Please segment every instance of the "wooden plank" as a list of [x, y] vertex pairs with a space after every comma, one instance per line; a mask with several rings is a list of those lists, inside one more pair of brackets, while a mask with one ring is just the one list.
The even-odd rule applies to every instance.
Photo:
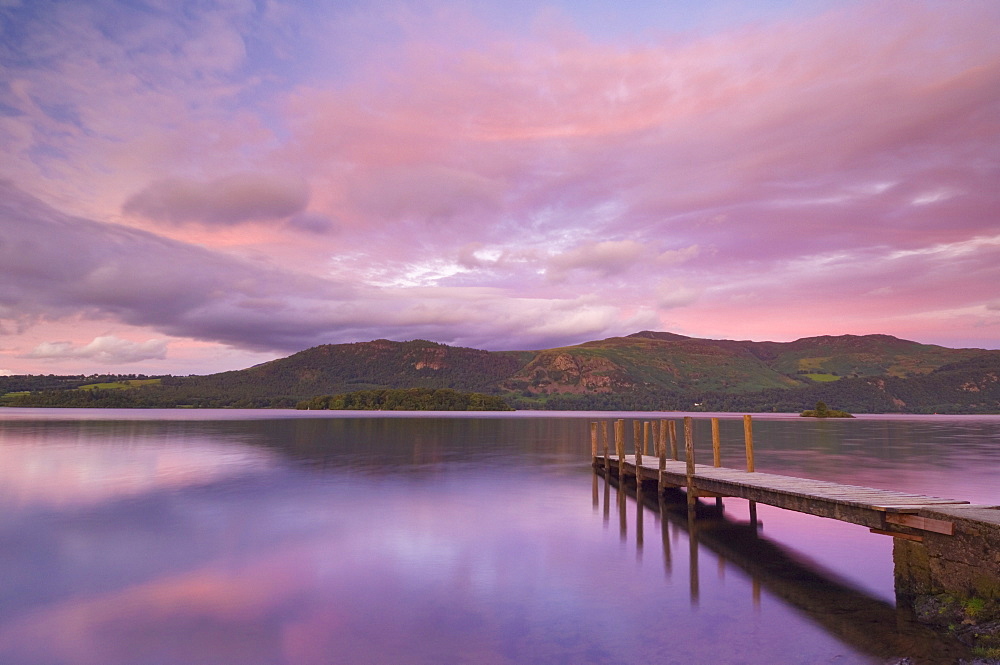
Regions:
[[914, 513], [929, 507], [944, 505], [959, 505], [968, 504], [971, 502], [965, 501], [938, 499], [932, 497], [928, 497], [929, 500], [918, 504], [902, 504], [880, 505], [872, 505], [873, 509], [890, 513]]
[[890, 536], [916, 542], [923, 542], [923, 537], [921, 536], [879, 529], [871, 528], [869, 532], [877, 534]]
[[885, 517], [885, 521], [889, 524], [895, 524], [920, 530], [933, 532], [950, 536], [954, 534], [954, 524], [948, 521], [922, 517], [917, 515], [906, 514], [888, 513]]
[[697, 488], [697, 483], [695, 483], [698, 498], [729, 498], [733, 495], [705, 491]]

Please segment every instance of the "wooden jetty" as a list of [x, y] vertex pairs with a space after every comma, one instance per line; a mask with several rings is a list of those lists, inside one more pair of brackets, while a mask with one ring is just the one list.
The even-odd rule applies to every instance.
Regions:
[[764, 504], [865, 526], [875, 533], [893, 536], [897, 599], [912, 601], [921, 596], [946, 594], [959, 597], [1000, 601], [1000, 506], [973, 505], [965, 501], [765, 473], [755, 471], [751, 415], [743, 416], [747, 470], [721, 467], [718, 419], [712, 418], [712, 466], [695, 462], [692, 417], [683, 418], [684, 460], [680, 460], [676, 423], [672, 420], [633, 422], [631, 446], [625, 441], [625, 421], [590, 423], [592, 462], [596, 472], [626, 484], [634, 482], [638, 491], [663, 493], [683, 487], [690, 508], [701, 498], [714, 498], [720, 507], [724, 496], [749, 500], [751, 519], [756, 521], [756, 503]]
[[[699, 604], [700, 577], [711, 573], [713, 566], [704, 566], [706, 553], [715, 554], [717, 574], [722, 577], [730, 566], [740, 570], [750, 579], [754, 606], [760, 606], [762, 590], [797, 610], [811, 621], [858, 651], [887, 662], [905, 653], [912, 663], [958, 662], [972, 658], [971, 649], [954, 638], [915, 620], [912, 612], [875, 596], [799, 556], [788, 546], [763, 536], [756, 524], [727, 516], [721, 507], [698, 502], [694, 513], [686, 509], [686, 496], [680, 489], [666, 489], [662, 494], [637, 492], [637, 486], [625, 486], [612, 476], [603, 476], [603, 504], [605, 521], [610, 523], [611, 503], [615, 503], [619, 512], [619, 531], [626, 540], [626, 496], [635, 501], [634, 536], [638, 553], [644, 549], [644, 512], [659, 516], [661, 547], [651, 546], [663, 553], [666, 579], [671, 579], [675, 571], [670, 535], [679, 531], [687, 535], [690, 547], [687, 558], [692, 607]], [[600, 509], [599, 474], [594, 474], [594, 509]], [[699, 574], [699, 552], [701, 548], [701, 569]]]

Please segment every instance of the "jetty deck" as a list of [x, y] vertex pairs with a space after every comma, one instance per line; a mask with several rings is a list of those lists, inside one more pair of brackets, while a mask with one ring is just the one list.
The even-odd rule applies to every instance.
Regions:
[[[616, 476], [622, 481], [633, 479], [641, 491], [644, 484], [654, 484], [660, 492], [668, 488], [685, 488], [691, 501], [701, 497], [734, 497], [749, 500], [753, 509], [759, 503], [866, 526], [874, 532], [921, 543], [928, 533], [949, 536], [955, 535], [954, 521], [947, 511], [958, 508], [996, 508], [983, 506], [973, 506], [967, 501], [773, 474], [754, 471], [752, 417], [746, 414], [743, 418], [746, 453], [746, 470], [723, 467], [721, 463], [719, 421], [712, 417], [712, 465], [696, 464], [692, 417], [683, 418], [683, 449], [674, 420], [633, 421], [632, 436], [633, 454], [626, 454], [626, 428], [624, 420], [590, 423], [592, 464], [597, 471]], [[996, 529], [997, 512], [993, 510], [986, 520]]]
[[[969, 505], [966, 501], [772, 474], [698, 464], [694, 464], [694, 473], [689, 479], [686, 461], [666, 460], [661, 473], [658, 459], [647, 456], [637, 465], [635, 455], [626, 455], [621, 460], [615, 455], [608, 455], [608, 467], [614, 470], [623, 469], [625, 476], [656, 483], [661, 487], [689, 488], [689, 480], [693, 497], [736, 497], [787, 509], [858, 524], [892, 535], [906, 537], [912, 534], [892, 531], [897, 526], [951, 535], [954, 526], [949, 522], [916, 516], [921, 510], [952, 505]], [[604, 456], [599, 456], [593, 459], [595, 467], [604, 468]]]

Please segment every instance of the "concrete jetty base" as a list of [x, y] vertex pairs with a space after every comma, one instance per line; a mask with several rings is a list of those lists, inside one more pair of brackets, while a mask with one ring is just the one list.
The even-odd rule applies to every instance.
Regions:
[[922, 510], [919, 515], [952, 522], [955, 526], [952, 536], [923, 532], [919, 541], [894, 538], [893, 556], [897, 606], [910, 608], [919, 621], [941, 627], [951, 632], [966, 644], [991, 657], [1000, 658], [1000, 506], [959, 505]]

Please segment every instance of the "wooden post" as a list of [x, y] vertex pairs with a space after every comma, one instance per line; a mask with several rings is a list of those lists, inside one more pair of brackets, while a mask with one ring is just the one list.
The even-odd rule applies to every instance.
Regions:
[[621, 487], [621, 483], [625, 478], [625, 421], [618, 418], [615, 422], [615, 454], [618, 455], [618, 486]]
[[660, 454], [660, 421], [655, 419], [652, 423], [652, 433], [653, 455], [659, 458]]
[[634, 447], [637, 453], [639, 452], [642, 444], [642, 422], [638, 420], [633, 420], [633, 435]]
[[[665, 420], [658, 429], [658, 434], [659, 438], [658, 443], [658, 492], [661, 497], [661, 502], [664, 489], [663, 473], [665, 469], [666, 455], [666, 443], [664, 439], [666, 428]], [[665, 513], [661, 510], [663, 516], [663, 520], [666, 521]]]
[[694, 502], [698, 499], [698, 494], [694, 488], [694, 420], [689, 416], [684, 416], [684, 460], [687, 465], [687, 485], [688, 511], [694, 510]]
[[667, 441], [668, 437], [668, 421], [665, 419], [661, 419], [659, 430], [660, 443], [662, 455], [666, 458], [668, 449], [668, 445]]
[[689, 495], [691, 491], [692, 479], [694, 477], [694, 419], [689, 416], [684, 416], [684, 458], [687, 463], [688, 489]]
[[604, 467], [606, 474], [609, 469], [609, 440], [608, 421], [602, 421], [601, 426], [603, 446], [604, 456]]
[[595, 421], [590, 423], [591, 446], [592, 452], [592, 462], [595, 467], [597, 465], [598, 449], [598, 423]]
[[713, 451], [713, 466], [718, 468], [722, 466], [721, 461], [721, 447], [719, 425], [719, 420], [716, 416], [711, 419]]
[[652, 440], [652, 425], [650, 421], [644, 421], [643, 426], [643, 454], [655, 454], [651, 452]]
[[753, 434], [752, 431], [752, 420], [750, 414], [743, 415], [746, 452], [747, 468], [747, 472], [754, 472]]
[[[755, 472], [754, 464], [752, 419], [750, 414], [743, 415], [747, 466], [747, 472]], [[749, 508], [750, 520], [755, 532], [758, 527], [757, 511], [756, 502], [751, 500], [749, 502]]]
[[[713, 453], [713, 466], [717, 468], [721, 467], [721, 444], [719, 426], [719, 419], [716, 417], [711, 418]], [[721, 509], [723, 505], [722, 497], [716, 497], [715, 502], [717, 508]]]
[[640, 467], [642, 463], [643, 446], [642, 437], [642, 422], [637, 420], [633, 420], [633, 428], [635, 455], [635, 467], [637, 484], [641, 483]]
[[670, 449], [671, 453], [671, 459], [675, 461], [679, 461], [677, 439], [676, 422], [671, 419], [668, 423]]

